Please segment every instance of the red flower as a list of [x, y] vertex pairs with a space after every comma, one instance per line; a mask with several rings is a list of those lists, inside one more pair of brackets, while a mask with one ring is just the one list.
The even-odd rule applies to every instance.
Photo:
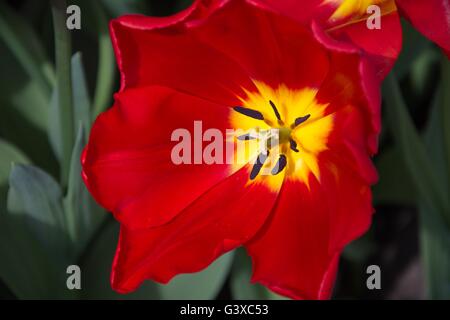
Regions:
[[[437, 43], [449, 56], [450, 52], [450, 5], [448, 0], [311, 0], [307, 1], [289, 0], [254, 0], [261, 4], [284, 14], [306, 25], [311, 25], [316, 32], [320, 32], [333, 39], [328, 41], [341, 48], [349, 48], [356, 47], [362, 49], [375, 66], [379, 78], [383, 79], [391, 69], [401, 49], [402, 34], [399, 19], [399, 13], [411, 22], [413, 26], [431, 40]], [[380, 8], [381, 18], [380, 29], [368, 29], [367, 22], [374, 11], [367, 12], [371, 5], [376, 5]]]
[[[121, 232], [111, 278], [113, 288], [120, 292], [132, 292], [145, 278], [165, 283], [177, 274], [202, 270], [221, 254], [243, 245], [254, 260], [253, 279], [281, 294], [294, 298], [322, 299], [330, 296], [340, 253], [346, 244], [366, 231], [370, 224], [372, 212], [370, 185], [376, 181], [376, 172], [369, 158], [376, 150], [379, 127], [378, 101], [378, 89], [365, 74], [367, 66], [361, 64], [357, 53], [325, 48], [313, 35], [296, 22], [266, 10], [250, 1], [235, 0], [218, 1], [198, 1], [188, 9], [170, 18], [152, 18], [141, 16], [124, 16], [111, 22], [111, 33], [121, 74], [121, 89], [115, 96], [115, 105], [96, 120], [82, 158], [84, 180], [92, 195], [121, 222]], [[178, 142], [172, 140], [174, 130], [181, 128], [193, 131], [194, 121], [202, 121], [203, 133], [208, 129], [242, 129], [244, 133], [227, 135], [219, 142], [226, 150], [229, 146], [236, 152], [223, 163], [205, 164], [198, 152], [191, 157], [193, 164], [176, 164], [170, 159]], [[280, 129], [277, 145], [267, 143], [269, 153], [261, 153], [257, 145], [272, 128]], [[201, 142], [206, 153], [208, 143]], [[236, 161], [236, 157], [243, 157], [244, 161]]]

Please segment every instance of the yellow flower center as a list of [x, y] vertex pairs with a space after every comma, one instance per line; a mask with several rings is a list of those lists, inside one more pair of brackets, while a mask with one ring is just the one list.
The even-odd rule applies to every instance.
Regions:
[[246, 97], [241, 99], [243, 105], [235, 107], [230, 117], [230, 121], [235, 132], [231, 138], [235, 141], [236, 148], [234, 166], [233, 171], [248, 163], [252, 164], [249, 168], [249, 183], [263, 183], [275, 191], [284, 179], [303, 181], [308, 187], [310, 176], [320, 180], [320, 171], [318, 161], [319, 154], [326, 150], [328, 138], [333, 126], [333, 115], [324, 113], [329, 104], [319, 104], [316, 99], [317, 89], [307, 88], [293, 90], [284, 85], [273, 88], [261, 82], [254, 81], [258, 90], [254, 92], [246, 92]]

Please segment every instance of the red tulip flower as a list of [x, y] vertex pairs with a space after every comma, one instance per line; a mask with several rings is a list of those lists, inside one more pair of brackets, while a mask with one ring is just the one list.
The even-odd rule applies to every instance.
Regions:
[[[82, 156], [83, 178], [88, 188], [97, 201], [114, 215], [121, 224], [120, 238], [110, 279], [114, 290], [124, 293], [134, 290], [146, 279], [166, 283], [177, 274], [201, 271], [221, 255], [240, 246], [245, 247], [253, 262], [253, 280], [280, 294], [293, 298], [322, 299], [330, 297], [340, 254], [344, 246], [368, 230], [373, 212], [370, 187], [378, 178], [370, 158], [376, 151], [380, 126], [378, 89], [366, 72], [370, 67], [362, 64], [358, 53], [325, 46], [316, 35], [297, 22], [250, 1], [237, 0], [223, 1], [197, 1], [187, 10], [168, 18], [156, 18], [134, 15], [121, 17], [111, 22], [112, 39], [121, 74], [121, 86], [112, 108], [100, 115], [93, 126], [89, 142]], [[175, 132], [190, 133], [196, 152], [182, 151], [183, 163], [173, 162], [173, 154], [178, 152], [181, 138]], [[268, 143], [263, 139], [273, 131], [279, 132], [277, 144]], [[220, 158], [220, 150], [233, 150], [233, 154]], [[264, 153], [259, 150], [261, 143], [268, 147]], [[211, 156], [213, 161], [205, 161], [205, 155]]]
[[[361, 49], [365, 53], [364, 58], [370, 60], [375, 67], [379, 80], [383, 79], [391, 69], [401, 49], [402, 35], [399, 14], [409, 20], [414, 27], [431, 40], [443, 48], [445, 53], [450, 57], [450, 0], [310, 0], [306, 1], [292, 0], [254, 0], [260, 4], [286, 15], [305, 25], [311, 26], [316, 33], [322, 33], [324, 41], [331, 42], [335, 46], [345, 50], [354, 49]], [[380, 14], [380, 24], [378, 28], [372, 28], [368, 23], [375, 14]], [[380, 10], [373, 10], [374, 5]]]

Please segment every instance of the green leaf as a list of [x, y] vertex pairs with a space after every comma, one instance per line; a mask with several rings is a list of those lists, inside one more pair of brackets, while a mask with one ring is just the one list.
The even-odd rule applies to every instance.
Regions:
[[411, 66], [411, 62], [418, 58], [423, 51], [431, 46], [430, 40], [428, 40], [413, 27], [409, 22], [404, 19], [401, 20], [403, 34], [402, 49], [400, 54], [394, 67], [395, 72], [399, 78], [404, 78], [410, 70]]
[[57, 82], [56, 86], [57, 94], [54, 96], [58, 105], [60, 121], [62, 149], [61, 158], [61, 176], [62, 186], [66, 187], [67, 183], [71, 158], [71, 154], [74, 142], [74, 124], [72, 84], [71, 67], [71, 39], [69, 31], [66, 26], [66, 11], [67, 5], [65, 0], [52, 0], [52, 11], [55, 42], [55, 50], [56, 66]]
[[8, 142], [0, 138], [0, 186], [5, 184], [8, 180], [13, 163], [20, 164], [27, 164], [31, 162], [29, 160], [24, 153]]
[[93, 118], [97, 117], [97, 115], [106, 109], [111, 100], [115, 82], [116, 65], [114, 53], [110, 38], [106, 14], [102, 6], [99, 2], [89, 1], [89, 4], [92, 12], [95, 16], [96, 22], [96, 26], [98, 37], [98, 67], [96, 83], [96, 87], [93, 106]]
[[236, 251], [231, 273], [230, 282], [231, 290], [233, 299], [244, 300], [265, 300], [269, 299], [274, 300], [287, 299], [269, 290], [263, 286], [257, 283], [253, 285], [250, 281], [252, 272], [251, 260], [243, 248], [236, 249]]
[[[37, 81], [26, 74], [12, 54], [5, 48], [3, 44], [0, 44], [0, 54], [2, 58], [0, 61], [0, 67], [2, 71], [0, 75], [0, 91], [1, 95], [0, 100], [9, 102], [11, 108], [14, 108], [16, 112], [21, 114], [34, 125], [39, 128], [45, 130], [47, 123], [47, 118], [49, 95], [41, 91]], [[1, 109], [6, 108], [2, 103]]]
[[434, 67], [439, 61], [439, 54], [435, 47], [429, 47], [422, 51], [420, 55], [411, 63], [410, 72], [410, 79], [413, 97], [422, 98], [420, 97], [426, 96], [427, 92], [432, 92], [434, 89], [434, 80], [436, 76], [436, 72]]
[[48, 136], [52, 149], [58, 160], [61, 163], [63, 155], [62, 127], [60, 117], [60, 112], [58, 102], [58, 91], [55, 87], [52, 94], [50, 102], [50, 109], [48, 115]]
[[443, 91], [443, 86], [439, 86], [436, 90], [434, 98], [431, 107], [431, 112], [427, 126], [425, 130], [423, 139], [426, 151], [433, 166], [439, 174], [437, 177], [437, 181], [442, 192], [448, 195], [450, 192], [450, 182], [449, 175], [450, 167], [447, 166], [445, 145], [444, 126], [445, 125], [442, 120], [446, 108], [442, 107], [443, 99], [442, 101]]
[[446, 156], [447, 163], [448, 181], [450, 181], [450, 62], [446, 56], [442, 55], [441, 61], [442, 65], [442, 78], [441, 83], [442, 87], [441, 94], [441, 103], [440, 105], [442, 117], [442, 125], [443, 129], [444, 145]]
[[162, 299], [200, 300], [204, 300], [215, 299], [219, 293], [229, 273], [233, 258], [234, 253], [230, 252], [220, 257], [204, 270], [196, 273], [188, 274], [182, 274], [177, 276], [165, 285], [158, 285], [160, 295]]
[[93, 119], [100, 113], [104, 111], [108, 106], [109, 101], [112, 99], [112, 94], [114, 89], [115, 79], [115, 62], [114, 55], [111, 44], [108, 32], [102, 32], [99, 37], [99, 64], [97, 76], [95, 96], [93, 112]]
[[67, 223], [67, 228], [73, 243], [76, 256], [80, 254], [85, 247], [92, 236], [99, 226], [101, 222], [105, 217], [105, 213], [93, 200], [86, 188], [82, 180], [81, 175], [82, 170], [80, 160], [82, 151], [86, 141], [83, 126], [80, 124], [78, 133], [72, 156], [69, 178], [68, 189], [67, 195], [64, 199], [64, 205]]
[[50, 172], [54, 173], [58, 173], [58, 164], [53, 154], [48, 140], [47, 131], [49, 104], [49, 97], [42, 93], [37, 82], [29, 77], [24, 71], [9, 51], [5, 48], [4, 44], [0, 42], [0, 71], [0, 112], [0, 136], [7, 140], [16, 146], [32, 160], [32, 162]]
[[[432, 299], [450, 299], [450, 229], [443, 218], [443, 214], [427, 204], [423, 202], [419, 204], [420, 220], [420, 234], [422, 258], [426, 274], [428, 297]], [[441, 173], [438, 177], [440, 188], [448, 195], [450, 191], [449, 168], [447, 165], [444, 140], [444, 131], [442, 118], [442, 114], [446, 110], [441, 107], [443, 100], [441, 99], [443, 90], [440, 87], [436, 92], [429, 123], [425, 133], [425, 140], [427, 151], [432, 162], [437, 171]], [[443, 212], [448, 216], [450, 212]]]
[[58, 176], [58, 163], [48, 142], [48, 137], [46, 133], [33, 126], [21, 116], [15, 112], [14, 108], [8, 107], [1, 111], [0, 118], [1, 136], [15, 145], [29, 158], [32, 163], [50, 173], [54, 176]]
[[114, 255], [118, 240], [119, 232], [119, 224], [111, 218], [107, 217], [101, 227], [96, 233], [96, 236], [88, 247], [80, 262], [82, 273], [82, 290], [81, 294], [83, 299], [158, 299], [157, 285], [147, 280], [140, 288], [130, 294], [124, 295], [114, 292], [111, 288], [110, 283], [110, 274]]
[[[444, 214], [449, 209], [448, 194], [439, 186], [438, 173], [433, 166], [429, 156], [426, 151], [423, 143], [414, 125], [408, 112], [398, 85], [394, 75], [390, 73], [384, 86], [384, 96], [386, 100], [386, 108], [385, 108], [390, 129], [396, 142], [399, 147], [409, 173], [419, 195], [427, 204], [435, 210]], [[448, 224], [450, 225], [450, 219], [445, 215]]]
[[[73, 100], [73, 127], [77, 130], [82, 123], [84, 130], [84, 140], [87, 141], [90, 127], [91, 127], [90, 104], [90, 100], [83, 66], [81, 53], [74, 54], [71, 60], [71, 68]], [[48, 132], [49, 139], [53, 150], [59, 160], [62, 161], [63, 155], [63, 128], [58, 97], [58, 91], [55, 86], [50, 102], [50, 106]], [[74, 131], [74, 136], [78, 132]]]
[[50, 93], [50, 88], [54, 81], [54, 72], [42, 46], [33, 30], [20, 15], [15, 14], [6, 4], [0, 2], [0, 37], [14, 54], [17, 59], [30, 76], [31, 78], [35, 79], [43, 93], [48, 96]]
[[10, 185], [7, 202], [8, 212], [16, 215], [27, 221], [29, 229], [51, 256], [55, 258], [64, 265], [70, 257], [70, 243], [69, 238], [66, 232], [66, 223], [62, 205], [62, 195], [61, 190], [57, 182], [51, 177], [43, 171], [38, 168], [28, 165], [15, 165], [12, 170], [9, 181]]
[[86, 218], [90, 218], [90, 213], [88, 208], [86, 208], [87, 203], [84, 203], [81, 194], [83, 190], [81, 175], [81, 171], [80, 156], [85, 143], [83, 125], [84, 124], [80, 123], [78, 132], [72, 156], [69, 174], [68, 192], [63, 202], [66, 214], [67, 229], [74, 245], [78, 246], [83, 238], [83, 229], [80, 230], [83, 224], [80, 214], [86, 214]]
[[[62, 279], [62, 273], [58, 272], [48, 255], [34, 236], [29, 230], [28, 225], [29, 221], [25, 221], [25, 217], [18, 215], [9, 215], [0, 208], [0, 250], [2, 263], [0, 263], [0, 278], [19, 299], [39, 299], [62, 298], [64, 293], [65, 283]], [[41, 223], [36, 221], [32, 223]]]
[[[28, 76], [11, 52], [6, 48], [4, 44], [0, 42], [0, 54], [2, 58], [0, 61], [0, 68], [2, 71], [0, 74], [0, 98], [2, 102], [0, 109], [2, 113], [4, 109], [8, 107], [20, 114], [34, 125], [40, 129], [45, 130], [47, 123], [48, 103], [50, 95], [40, 89], [38, 81]], [[4, 106], [6, 101], [9, 106]]]
[[[90, 106], [91, 104], [87, 85], [85, 73], [83, 65], [81, 53], [77, 52], [73, 56], [71, 60], [72, 76], [73, 107], [74, 109], [74, 128], [78, 130], [80, 124], [83, 126], [84, 132], [85, 141], [87, 141], [91, 125]], [[74, 132], [75, 136], [78, 132]]]
[[445, 223], [440, 213], [429, 207], [424, 202], [419, 206], [420, 218], [420, 243], [422, 259], [425, 271], [427, 290], [427, 295], [429, 299], [450, 299], [450, 230]]
[[396, 147], [384, 151], [374, 160], [379, 174], [379, 180], [373, 189], [373, 193], [374, 203], [378, 205], [398, 205], [415, 206], [417, 199], [417, 192], [415, 189], [408, 171], [404, 166], [402, 156], [400, 150]]

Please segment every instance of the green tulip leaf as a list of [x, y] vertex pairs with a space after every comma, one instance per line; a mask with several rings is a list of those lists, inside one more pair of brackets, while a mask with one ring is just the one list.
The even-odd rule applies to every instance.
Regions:
[[4, 3], [0, 3], [0, 37], [8, 47], [32, 79], [36, 81], [43, 93], [47, 96], [50, 94], [50, 89], [53, 84], [55, 79], [54, 72], [42, 46], [33, 30], [21, 16], [16, 14]]
[[70, 257], [71, 244], [67, 233], [66, 224], [62, 203], [62, 192], [57, 182], [50, 176], [39, 168], [28, 165], [15, 165], [12, 170], [9, 181], [10, 187], [8, 193], [7, 207], [10, 214], [15, 214], [27, 221], [29, 229], [51, 256], [63, 265], [67, 262]]
[[101, 222], [105, 217], [105, 213], [94, 201], [90, 195], [82, 180], [81, 173], [81, 155], [85, 142], [85, 136], [82, 124], [80, 124], [75, 145], [72, 154], [72, 159], [70, 169], [67, 195], [64, 197], [64, 206], [66, 215], [67, 227], [76, 251], [77, 256], [82, 252]]
[[429, 155], [420, 136], [415, 127], [406, 107], [399, 87], [394, 75], [391, 73], [388, 77], [385, 83], [384, 88], [386, 103], [386, 110], [388, 122], [390, 129], [402, 155], [404, 162], [419, 195], [428, 205], [444, 215], [446, 221], [450, 226], [450, 218], [445, 215], [449, 207], [448, 193], [443, 190], [439, 182], [439, 173], [433, 165]]
[[[450, 228], [445, 222], [443, 218], [443, 214], [448, 216], [450, 212], [440, 212], [426, 203], [422, 201], [419, 206], [420, 218], [420, 235], [421, 251], [427, 282], [428, 297], [432, 299], [450, 299]], [[450, 191], [449, 168], [447, 165], [444, 140], [445, 141], [442, 114], [445, 110], [441, 107], [443, 102], [442, 95], [442, 88], [439, 88], [436, 92], [429, 123], [425, 133], [424, 141], [430, 158], [435, 168], [441, 173], [438, 177], [440, 188], [448, 195]]]
[[[0, 262], [0, 277], [17, 298], [24, 299], [39, 299], [60, 298], [64, 297], [63, 285], [65, 285], [62, 277], [63, 273], [58, 271], [46, 251], [40, 244], [32, 232], [30, 232], [28, 227], [30, 220], [24, 216], [8, 214], [0, 208], [0, 251], [2, 264]], [[34, 221], [33, 223], [40, 224], [40, 222]]]
[[197, 300], [204, 300], [215, 299], [223, 286], [231, 267], [234, 253], [230, 252], [220, 257], [204, 270], [196, 273], [178, 275], [167, 284], [163, 285], [158, 285], [159, 292], [162, 299]]
[[0, 138], [0, 186], [6, 184], [8, 181], [13, 162], [14, 163], [19, 164], [27, 164], [31, 162], [24, 153], [8, 142]]

